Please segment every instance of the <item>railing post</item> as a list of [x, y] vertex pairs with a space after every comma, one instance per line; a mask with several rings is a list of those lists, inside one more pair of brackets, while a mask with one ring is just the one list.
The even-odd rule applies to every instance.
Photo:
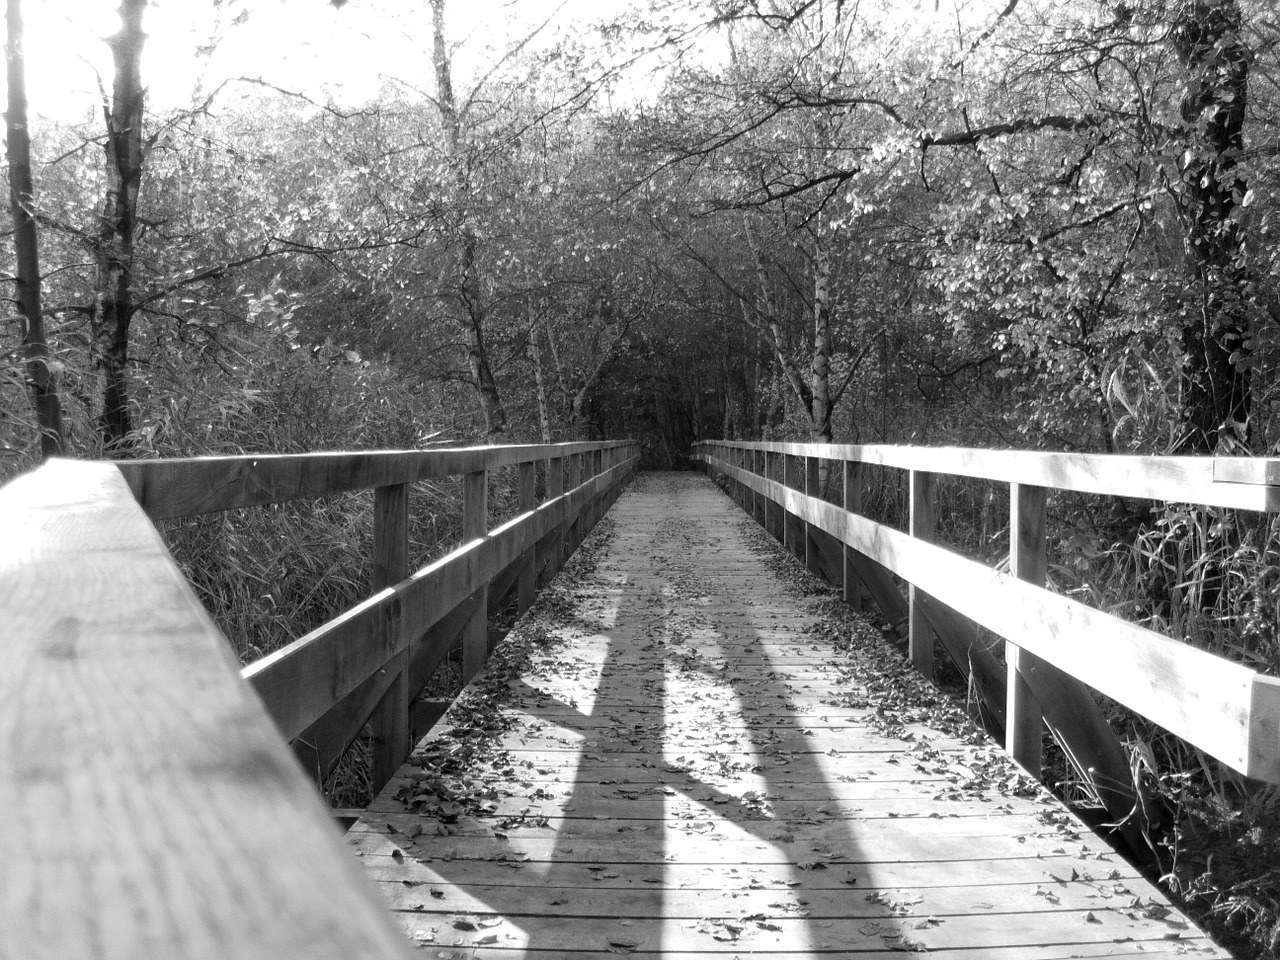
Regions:
[[[745, 511], [749, 509], [749, 498], [751, 494], [750, 488], [738, 478], [735, 482], [736, 501], [738, 506]], [[747, 468], [747, 451], [739, 447], [734, 447], [734, 455], [735, 466], [744, 472]]]
[[[563, 563], [564, 547], [564, 524], [559, 524], [548, 546], [548, 561], [544, 564], [545, 576], [548, 581], [554, 577]], [[564, 458], [552, 456], [547, 462], [547, 498], [552, 501], [564, 494]]]
[[[821, 551], [817, 538], [816, 529], [812, 524], [804, 523], [804, 558], [806, 569], [817, 576], [822, 577]], [[820, 479], [821, 459], [814, 456], [803, 457], [804, 468], [804, 492], [811, 498], [821, 498]]]
[[[605, 491], [597, 495], [593, 500], [591, 526], [594, 527], [599, 521], [603, 515], [605, 507], [604, 501]], [[592, 478], [599, 477], [604, 471], [604, 452], [598, 448], [592, 452]]]
[[[862, 511], [862, 463], [858, 461], [843, 461], [843, 508], [847, 512], [859, 515]], [[843, 600], [857, 611], [862, 611], [863, 586], [857, 574], [853, 559], [856, 550], [845, 543], [842, 550], [843, 562]]]
[[[770, 500], [766, 505], [767, 521], [767, 531], [780, 542], [785, 542], [785, 514], [776, 502]], [[766, 474], [772, 482], [780, 472], [785, 474], [785, 461], [781, 472], [779, 468], [779, 454], [775, 451], [771, 451], [766, 456]]]
[[[782, 516], [783, 536], [784, 547], [797, 557], [804, 559], [804, 524], [789, 511], [784, 504]], [[797, 490], [803, 489], [803, 478], [799, 457], [791, 454], [783, 453], [783, 483], [788, 489]]]
[[[911, 469], [909, 478], [910, 498], [909, 535], [921, 540], [932, 541], [935, 531], [934, 488], [935, 480], [934, 474]], [[912, 583], [909, 587], [909, 651], [912, 664], [927, 678], [932, 679], [934, 635], [924, 613], [922, 592]]]
[[[536, 543], [531, 543], [524, 556], [518, 580], [517, 594], [518, 614], [523, 614], [533, 603], [536, 596]], [[518, 464], [518, 511], [523, 514], [533, 510], [537, 507], [536, 494], [536, 461], [531, 461]]]
[[[576, 549], [581, 539], [581, 506], [577, 512], [566, 521], [565, 556], [571, 555]], [[568, 476], [567, 485], [569, 492], [574, 490], [582, 484], [582, 453], [574, 453], [568, 459]]]
[[[1038, 658], [1007, 641], [1006, 646], [1007, 680], [1006, 723], [1006, 751], [1033, 776], [1040, 777], [1042, 770], [1043, 725], [1042, 711], [1025, 677], [1025, 673], [1037, 666]], [[1041, 586], [1045, 584], [1047, 571], [1046, 488], [1011, 482], [1010, 533], [1010, 572], [1017, 578]]]
[[[462, 679], [464, 683], [468, 682], [482, 669], [488, 654], [488, 584], [479, 588], [476, 608], [462, 633], [463, 665]], [[464, 478], [463, 543], [470, 542], [486, 535], [488, 527], [488, 511], [487, 507], [488, 477], [487, 469], [466, 474]]]
[[[752, 491], [752, 515], [756, 522], [763, 527], [766, 526], [765, 507], [766, 502], [762, 493], [758, 491]], [[764, 464], [765, 460], [764, 452], [758, 449], [752, 451], [751, 456], [752, 463], [751, 472], [758, 477], [762, 476], [765, 472]]]
[[[390, 686], [380, 699], [370, 718], [372, 738], [372, 782], [375, 792], [392, 778], [411, 751], [409, 723], [409, 652], [406, 648], [382, 669], [396, 674]], [[374, 500], [373, 563], [371, 588], [374, 593], [407, 579], [409, 572], [409, 484], [397, 484], [375, 488]], [[381, 625], [386, 631], [399, 630], [399, 606], [395, 603]]]

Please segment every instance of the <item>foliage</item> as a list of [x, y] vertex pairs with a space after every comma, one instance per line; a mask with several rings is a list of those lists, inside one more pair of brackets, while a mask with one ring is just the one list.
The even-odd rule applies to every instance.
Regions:
[[[91, 342], [107, 172], [100, 124], [32, 120], [34, 211], [41, 230], [46, 331], [71, 456], [167, 456], [425, 445], [481, 439], [500, 400], [508, 439], [637, 436], [649, 467], [680, 467], [691, 441], [713, 437], [825, 439], [1146, 453], [1280, 451], [1276, 321], [1280, 313], [1280, 23], [1263, 0], [1140, 0], [1130, 3], [1017, 0], [998, 12], [873, 2], [655, 3], [611, 21], [486, 52], [482, 71], [452, 70], [452, 108], [409, 76], [388, 82], [378, 100], [351, 110], [250, 82], [197, 93], [189, 108], [144, 115], [146, 154], [132, 255], [128, 449], [104, 450]], [[1233, 515], [1063, 499], [1058, 510], [1053, 578], [1058, 588], [1239, 661], [1276, 673], [1280, 540], [1274, 525]], [[299, 635], [364, 594], [370, 522], [366, 497], [174, 523], [165, 536], [246, 660]], [[1270, 850], [1274, 800], [1130, 717], [1120, 718], [1180, 808], [1172, 881], [1264, 950], [1276, 925], [1274, 879], [1245, 862]], [[32, 467], [40, 438], [25, 396], [18, 323], [0, 325], [0, 480]], [[1003, 493], [960, 483], [943, 489], [939, 518], [968, 554], [999, 561]], [[437, 484], [415, 495], [415, 549], [430, 557], [454, 542], [458, 491]], [[867, 511], [901, 523], [905, 494], [890, 472], [868, 471]], [[420, 39], [422, 72], [442, 66], [427, 30]], [[508, 478], [491, 495], [495, 512], [512, 510]], [[1207, 382], [1231, 398], [1220, 410], [1200, 397]], [[444, 46], [460, 64], [467, 44]]]

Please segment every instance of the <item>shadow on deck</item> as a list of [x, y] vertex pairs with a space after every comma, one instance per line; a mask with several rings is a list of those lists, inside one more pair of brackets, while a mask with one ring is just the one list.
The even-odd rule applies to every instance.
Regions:
[[867, 626], [851, 619], [708, 481], [693, 474], [643, 475], [619, 501], [580, 555], [516, 628], [504, 648], [347, 835], [410, 938], [433, 957], [777, 956], [871, 957], [944, 950], [949, 957], [1228, 956], [1008, 760], [958, 709], [945, 703]]

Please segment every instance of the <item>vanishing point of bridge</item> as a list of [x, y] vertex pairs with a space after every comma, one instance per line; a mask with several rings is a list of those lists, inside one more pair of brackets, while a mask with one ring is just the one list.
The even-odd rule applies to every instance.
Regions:
[[[925, 639], [945, 652], [964, 633], [938, 609], [1007, 627], [1013, 646], [1006, 703], [989, 718], [1031, 770], [1014, 735], [1031, 709], [1071, 744], [1077, 735], [1043, 684], [1084, 681], [1115, 696], [1107, 681], [999, 618], [970, 570], [925, 552], [929, 597], [884, 592], [917, 547], [942, 553], [914, 512], [909, 535], [859, 519], [846, 467], [844, 508], [813, 497], [813, 472], [759, 445], [698, 453], [732, 496], [699, 474], [634, 474], [634, 446], [585, 445], [450, 452], [446, 459], [390, 454], [121, 465], [55, 465], [0, 492], [0, 516], [14, 520], [16, 554], [0, 571], [0, 610], [12, 632], [11, 669], [0, 683], [0, 801], [11, 815], [0, 831], [0, 957], [343, 957], [535, 958], [676, 957], [870, 958], [935, 953], [955, 958], [1226, 957], [1151, 884], [1089, 831], [919, 673]], [[234, 677], [223, 640], [189, 595], [142, 512], [157, 519], [372, 487], [375, 491], [375, 593], [354, 610]], [[1105, 641], [1158, 667], [1165, 691], [1132, 694], [1156, 719], [1253, 775], [1274, 779], [1275, 713], [1270, 680], [1220, 660], [1214, 666], [1119, 626]], [[409, 575], [403, 549], [405, 501], [414, 480], [460, 474], [467, 492], [466, 542], [451, 556]], [[324, 771], [358, 731], [372, 732], [378, 795], [341, 842], [301, 770]], [[1023, 597], [1028, 544], [1038, 501], [1015, 492], [1014, 575], [986, 575], [1055, 639], [1094, 615]], [[1252, 477], [1217, 480], [1194, 465], [1141, 481], [1158, 498], [1178, 484], [1209, 502], [1270, 509], [1270, 463], [1255, 462]], [[831, 590], [796, 563], [739, 505], [855, 598], [863, 589], [911, 634], [911, 660], [901, 658]], [[459, 645], [471, 682], [441, 720], [416, 699], [424, 679]], [[517, 468], [522, 514], [490, 531], [484, 510], [488, 470]], [[486, 663], [485, 612], [508, 598], [526, 613]], [[1042, 464], [1064, 488], [1113, 484], [1088, 457]], [[607, 518], [558, 578], [551, 579], [607, 509]], [[1182, 705], [1184, 676], [1197, 680], [1199, 702]]]

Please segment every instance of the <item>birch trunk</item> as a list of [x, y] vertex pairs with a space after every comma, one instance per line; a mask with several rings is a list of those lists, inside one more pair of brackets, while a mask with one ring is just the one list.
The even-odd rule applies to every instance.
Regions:
[[[484, 336], [484, 313], [476, 263], [477, 239], [473, 228], [464, 219], [460, 257], [461, 308], [466, 315], [462, 324], [467, 340], [469, 369], [484, 422], [486, 435], [492, 437], [507, 432], [508, 421], [488, 356]], [[437, 104], [454, 173], [458, 204], [463, 203], [468, 191], [462, 152], [461, 121], [452, 84], [451, 63], [447, 48], [444, 14], [445, 0], [431, 0], [433, 20], [433, 62], [437, 86]]]

